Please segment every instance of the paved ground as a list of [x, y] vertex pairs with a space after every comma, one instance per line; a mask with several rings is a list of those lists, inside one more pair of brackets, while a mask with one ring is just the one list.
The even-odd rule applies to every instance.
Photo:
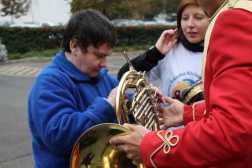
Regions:
[[1, 68], [0, 66], [0, 73], [1, 75], [16, 76], [33, 77], [35, 77], [41, 72], [42, 68], [31, 67], [22, 65], [16, 65], [10, 68], [8, 67], [3, 67]]
[[[31, 136], [28, 125], [27, 118], [27, 101], [30, 90], [35, 79], [39, 72], [51, 62], [52, 58], [28, 58], [30, 59], [8, 61], [4, 63], [0, 63], [0, 115], [1, 113], [0, 122], [0, 168], [33, 168], [34, 164], [33, 155], [31, 145]], [[119, 69], [122, 65], [126, 63], [126, 59], [124, 57], [121, 53], [115, 53], [108, 57], [108, 65], [109, 73], [116, 77]], [[134, 53], [128, 53], [128, 55], [131, 59], [143, 52], [136, 52]], [[160, 83], [157, 82], [152, 84], [156, 86]]]

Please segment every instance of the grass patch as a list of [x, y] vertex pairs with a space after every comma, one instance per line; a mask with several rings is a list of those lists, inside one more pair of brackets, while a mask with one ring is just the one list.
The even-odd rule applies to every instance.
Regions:
[[[20, 53], [8, 54], [8, 60], [19, 59], [27, 58], [32, 57], [52, 57], [56, 55], [61, 49], [60, 47], [52, 49], [51, 49], [39, 51], [33, 51], [21, 54]], [[113, 52], [120, 52], [127, 51], [125, 52], [140, 51], [144, 51], [149, 49], [152, 45], [136, 45], [132, 46], [125, 46], [115, 47], [113, 50]]]
[[8, 60], [19, 59], [27, 58], [32, 57], [52, 57], [56, 54], [62, 49], [58, 48], [53, 48], [55, 49], [51, 49], [39, 51], [33, 51], [21, 54], [20, 53], [8, 54]]

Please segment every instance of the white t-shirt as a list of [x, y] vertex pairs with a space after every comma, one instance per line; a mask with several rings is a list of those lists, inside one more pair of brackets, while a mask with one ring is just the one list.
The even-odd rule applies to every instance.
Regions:
[[[150, 83], [160, 79], [161, 81], [159, 88], [163, 94], [163, 97], [170, 96], [168, 97], [179, 99], [179, 100], [182, 98], [183, 94], [186, 90], [200, 79], [201, 75], [202, 62], [203, 52], [193, 52], [188, 50], [180, 43], [174, 46], [172, 50], [161, 60], [159, 61], [157, 66], [156, 66], [146, 73], [146, 80]], [[169, 106], [169, 103], [164, 103], [163, 106]]]

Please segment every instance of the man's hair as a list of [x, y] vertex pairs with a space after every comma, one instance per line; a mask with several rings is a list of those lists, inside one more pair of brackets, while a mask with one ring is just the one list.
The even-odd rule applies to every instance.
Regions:
[[70, 41], [74, 39], [76, 39], [78, 45], [82, 51], [83, 52], [87, 52], [87, 48], [90, 44], [96, 48], [106, 43], [107, 43], [108, 48], [114, 48], [116, 41], [117, 37], [116, 33], [116, 29], [112, 23], [110, 22], [106, 16], [96, 10], [88, 9], [89, 10], [84, 10], [74, 14], [69, 20], [62, 37], [61, 47], [64, 51], [69, 52], [71, 52], [70, 47]]

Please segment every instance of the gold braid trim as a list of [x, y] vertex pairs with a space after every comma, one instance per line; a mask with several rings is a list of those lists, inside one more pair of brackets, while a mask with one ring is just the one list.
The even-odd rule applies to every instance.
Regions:
[[201, 74], [203, 82], [204, 83], [205, 68], [207, 57], [206, 59], [207, 55], [208, 49], [211, 33], [214, 26], [214, 24], [220, 13], [224, 11], [225, 10], [227, 10], [227, 5], [228, 1], [229, 1], [231, 0], [226, 0], [221, 6], [208, 21], [209, 23], [209, 25], [205, 35], [204, 46], [203, 56], [202, 65], [202, 69]]
[[[173, 135], [173, 131], [169, 130], [170, 131], [167, 131], [164, 138], [159, 134], [164, 131], [159, 131], [157, 134], [161, 140], [163, 140], [164, 143], [157, 149], [151, 154], [150, 159], [151, 163], [154, 168], [157, 168], [152, 159], [155, 154], [163, 147], [163, 150], [166, 155], [168, 155], [171, 151], [171, 147], [176, 146], [178, 144], [179, 140], [179, 136], [177, 135]], [[177, 140], [174, 144], [170, 142], [172, 141], [171, 140], [174, 138], [178, 139]], [[170, 133], [170, 135], [168, 138], [168, 134]], [[169, 148], [168, 149], [168, 150], [165, 149]]]
[[195, 119], [195, 106], [194, 108], [195, 104], [193, 104], [192, 107], [192, 109], [193, 121], [197, 121]]
[[186, 91], [183, 95], [181, 100], [183, 100], [181, 101], [185, 104], [191, 105], [193, 103], [190, 103], [190, 102], [194, 96], [195, 96], [204, 91], [203, 87], [203, 83], [202, 80], [200, 80], [194, 84], [189, 88]]

